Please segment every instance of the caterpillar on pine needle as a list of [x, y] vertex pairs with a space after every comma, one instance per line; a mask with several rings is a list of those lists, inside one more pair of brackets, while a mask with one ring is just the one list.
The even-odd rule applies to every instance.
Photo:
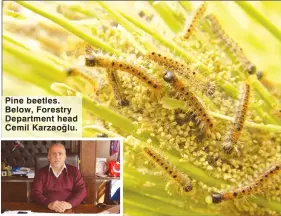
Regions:
[[184, 36], [184, 39], [188, 40], [191, 36], [194, 31], [200, 20], [203, 16], [205, 12], [207, 9], [207, 3], [205, 2], [204, 1], [200, 7], [199, 7], [188, 28]]
[[222, 192], [220, 193], [216, 192], [212, 194], [212, 202], [216, 204], [221, 202], [224, 201], [231, 200], [260, 192], [262, 188], [267, 182], [268, 185], [273, 178], [273, 177], [279, 174], [280, 174], [281, 168], [281, 163], [280, 163], [267, 170], [261, 174], [261, 176], [255, 179], [248, 185], [246, 185], [239, 189], [227, 192]]
[[189, 111], [192, 113], [191, 118], [193, 115], [197, 122], [196, 124], [205, 134], [209, 136], [213, 133], [214, 127], [213, 120], [209, 114], [203, 103], [197, 97], [194, 93], [190, 91], [188, 87], [185, 87], [184, 83], [178, 79], [174, 73], [170, 71], [166, 71], [164, 75], [164, 80], [168, 83], [176, 90], [179, 95], [186, 103], [189, 107]]
[[155, 92], [157, 96], [162, 95], [163, 93], [163, 86], [154, 79], [148, 75], [148, 70], [141, 66], [134, 64], [131, 63], [127, 61], [118, 59], [119, 58], [109, 57], [104, 55], [94, 54], [90, 48], [90, 50], [87, 48], [85, 59], [85, 65], [89, 67], [100, 67], [108, 69], [118, 70], [126, 72], [136, 77], [143, 82], [151, 89]]
[[215, 15], [211, 14], [210, 14], [206, 16], [206, 19], [210, 22], [212, 30], [215, 35], [219, 40], [221, 43], [225, 45], [226, 49], [228, 49], [233, 56], [239, 62], [243, 69], [251, 75], [256, 73], [257, 68], [256, 67], [246, 56], [244, 53], [242, 48], [234, 41], [229, 37], [225, 31], [224, 31]]
[[194, 91], [200, 89], [204, 84], [199, 78], [203, 79], [202, 78], [197, 70], [191, 68], [185, 64], [185, 62], [178, 60], [175, 59], [166, 55], [154, 52], [151, 52], [146, 55], [147, 58], [155, 62], [159, 65], [165, 67], [166, 70], [170, 70], [175, 72], [178, 75], [184, 78], [185, 78], [188, 83], [190, 88]]
[[240, 98], [239, 104], [237, 108], [233, 124], [232, 122], [232, 127], [229, 134], [226, 139], [226, 141], [222, 144], [224, 152], [227, 154], [231, 153], [234, 147], [233, 147], [238, 141], [240, 137], [245, 123], [246, 117], [248, 110], [250, 94], [250, 85], [247, 83], [243, 83], [242, 86], [242, 92]]
[[161, 169], [165, 174], [166, 175], [177, 184], [180, 192], [183, 193], [190, 192], [193, 188], [192, 186], [189, 178], [178, 170], [172, 163], [168, 161], [168, 159], [163, 156], [159, 153], [148, 147], [144, 147], [143, 150], [144, 153], [149, 160], [153, 162], [152, 163]]
[[107, 69], [107, 78], [113, 90], [114, 95], [117, 102], [120, 106], [128, 106], [129, 104], [129, 102], [125, 97], [120, 81], [116, 71], [109, 69]]

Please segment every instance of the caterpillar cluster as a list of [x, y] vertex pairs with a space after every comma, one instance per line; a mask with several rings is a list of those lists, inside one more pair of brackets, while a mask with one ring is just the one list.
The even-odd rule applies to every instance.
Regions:
[[205, 1], [197, 11], [194, 17], [193, 18], [191, 23], [189, 27], [188, 28], [188, 29], [184, 36], [184, 39], [188, 40], [192, 34], [192, 33], [194, 30], [200, 19], [204, 14], [207, 9], [207, 4]]
[[189, 178], [188, 178], [183, 174], [174, 166], [163, 156], [159, 153], [156, 152], [150, 148], [146, 147], [145, 146], [143, 150], [145, 154], [153, 163], [153, 164], [162, 169], [167, 175], [171, 179], [176, 183], [179, 187], [180, 192], [189, 192], [191, 191], [193, 187], [192, 186]]
[[126, 61], [111, 57], [96, 55], [95, 56], [92, 52], [91, 54], [87, 54], [85, 57], [85, 65], [89, 67], [100, 67], [110, 69], [123, 71], [135, 76], [142, 81], [147, 84], [148, 88], [149, 87], [158, 93], [162, 93], [162, 86], [147, 75], [148, 73], [146, 69], [142, 67], [138, 66]]
[[115, 98], [117, 102], [120, 106], [128, 106], [129, 104], [129, 102], [125, 97], [122, 90], [120, 81], [118, 76], [116, 72], [116, 71], [108, 69], [107, 72], [107, 77], [109, 82], [112, 87], [115, 97]]
[[211, 14], [206, 16], [206, 19], [210, 21], [212, 28], [212, 30], [216, 36], [221, 42], [221, 43], [225, 44], [227, 48], [232, 54], [240, 63], [245, 71], [246, 71], [251, 75], [256, 73], [256, 66], [250, 62], [250, 61], [246, 56], [243, 51], [241, 47], [228, 36], [222, 28], [219, 22], [215, 16]]
[[270, 181], [270, 179], [271, 179], [281, 171], [281, 163], [279, 163], [279, 164], [275, 166], [268, 170], [264, 173], [258, 178], [253, 181], [250, 185], [242, 187], [242, 188], [229, 192], [221, 193], [217, 193], [217, 192], [212, 194], [212, 202], [215, 203], [219, 203], [223, 201], [229, 200], [233, 200], [233, 199], [245, 196], [251, 194], [260, 192], [259, 191], [259, 189], [263, 187], [265, 183]]
[[245, 121], [248, 108], [249, 99], [250, 95], [250, 85], [246, 83], [243, 83], [242, 89], [242, 93], [240, 99], [239, 105], [237, 109], [233, 124], [229, 134], [226, 140], [223, 144], [223, 149], [226, 154], [230, 154], [231, 153], [233, 149], [233, 145], [237, 143], [239, 139], [244, 126], [244, 123]]
[[197, 126], [205, 132], [209, 137], [212, 133], [213, 127], [214, 129], [213, 121], [208, 113], [208, 112], [202, 102], [200, 102], [196, 95], [192, 92], [186, 87], [185, 87], [183, 82], [178, 79], [174, 73], [170, 71], [166, 71], [164, 75], [164, 79], [166, 82], [171, 84], [176, 90], [179, 95], [187, 104], [190, 108], [191, 114], [192, 112], [191, 116], [194, 116], [197, 122]]

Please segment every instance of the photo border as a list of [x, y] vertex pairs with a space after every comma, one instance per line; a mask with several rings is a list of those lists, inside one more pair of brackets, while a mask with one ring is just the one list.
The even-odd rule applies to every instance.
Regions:
[[[72, 215], [83, 215], [88, 216], [92, 215], [109, 216], [117, 216], [124, 215], [123, 212], [123, 181], [123, 138], [120, 137], [116, 138], [112, 137], [108, 138], [63, 138], [43, 138], [37, 137], [32, 139], [28, 138], [25, 138], [16, 137], [12, 138], [4, 138], [6, 139], [1, 138], [1, 145], [3, 141], [10, 141], [19, 140], [23, 141], [38, 140], [53, 140], [62, 141], [66, 140], [68, 141], [72, 140], [87, 141], [105, 141], [118, 140], [120, 143], [120, 164], [121, 162], [120, 171], [120, 179], [121, 183], [120, 190], [120, 213], [118, 214], [105, 214], [101, 213], [93, 214], [77, 214], [73, 213]], [[58, 215], [58, 213], [38, 213], [32, 212], [33, 216], [34, 214], [47, 215]], [[0, 208], [2, 207], [2, 193], [0, 199], [1, 201]], [[2, 180], [1, 178], [0, 183], [2, 186]], [[1, 154], [0, 159], [2, 158], [2, 155]]]

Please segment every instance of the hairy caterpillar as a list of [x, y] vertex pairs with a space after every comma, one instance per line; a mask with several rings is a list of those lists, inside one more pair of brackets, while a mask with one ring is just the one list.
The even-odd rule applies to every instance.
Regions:
[[159, 53], [153, 52], [152, 52], [147, 55], [148, 58], [162, 66], [163, 66], [167, 69], [175, 71], [177, 73], [182, 76], [188, 78], [186, 79], [191, 79], [191, 77], [196, 75], [196, 72], [191, 70], [184, 62], [181, 62], [171, 58], [171, 57], [166, 56]]
[[268, 78], [267, 74], [264, 72], [260, 70], [258, 70], [256, 74], [257, 78], [267, 89], [273, 93], [275, 91], [274, 87], [275, 85], [279, 87], [278, 91], [280, 88], [280, 84], [278, 85]]
[[[281, 98], [281, 94], [280, 90], [281, 88], [281, 84], [280, 82], [276, 82], [270, 79], [264, 71], [258, 70], [256, 74], [257, 78], [264, 87], [273, 95], [278, 98]], [[279, 117], [281, 117], [281, 112], [278, 111], [279, 108], [280, 110], [280, 105], [274, 108], [275, 109], [274, 114], [278, 116]]]
[[120, 70], [128, 73], [136, 77], [145, 83], [151, 88], [156, 91], [161, 92], [162, 92], [162, 86], [155, 81], [147, 75], [148, 73], [146, 69], [142, 67], [138, 66], [126, 61], [117, 59], [112, 57], [100, 56], [91, 54], [87, 54], [85, 58], [85, 65], [91, 67], [101, 67], [109, 69]]
[[232, 125], [232, 128], [229, 135], [226, 140], [223, 144], [224, 153], [229, 154], [232, 152], [233, 148], [233, 144], [236, 144], [239, 139], [240, 136], [243, 128], [246, 117], [247, 112], [248, 108], [249, 99], [250, 95], [250, 88], [249, 84], [245, 83], [243, 83], [242, 90], [242, 92], [239, 105], [235, 116], [234, 121]]
[[170, 71], [166, 71], [165, 75], [164, 76], [164, 80], [172, 85], [178, 92], [178, 93], [188, 105], [190, 108], [192, 114], [191, 117], [194, 116], [197, 122], [197, 126], [203, 130], [208, 136], [211, 135], [214, 126], [212, 122], [213, 122], [202, 102], [199, 101], [195, 94], [190, 91], [187, 87], [185, 87], [183, 82], [178, 79], [174, 73]]
[[95, 83], [94, 79], [88, 74], [84, 70], [80, 70], [77, 68], [67, 68], [66, 70], [67, 76], [79, 76], [81, 77], [88, 82], [93, 89], [93, 91], [96, 91], [95, 87], [96, 86], [92, 84]]
[[152, 52], [148, 54], [147, 57], [161, 66], [163, 66], [167, 69], [173, 71], [180, 76], [187, 79], [189, 86], [193, 88], [193, 90], [197, 89], [203, 86], [203, 85], [197, 78], [196, 80], [197, 71], [193, 70], [184, 63], [167, 56], [154, 52]]
[[188, 192], [192, 190], [192, 186], [190, 182], [190, 179], [188, 178], [179, 171], [178, 171], [176, 167], [172, 165], [169, 161], [160, 154], [156, 152], [150, 148], [146, 147], [145, 146], [143, 150], [145, 154], [151, 161], [152, 161], [154, 165], [161, 168], [169, 177], [171, 179], [175, 181], [179, 186], [180, 191], [183, 192]]
[[256, 73], [256, 66], [250, 62], [250, 61], [246, 56], [243, 51], [241, 47], [228, 36], [222, 28], [219, 22], [215, 16], [211, 14], [206, 16], [206, 19], [209, 20], [212, 26], [212, 30], [216, 36], [221, 42], [221, 43], [226, 45], [227, 48], [232, 54], [240, 63], [245, 71], [246, 71], [250, 74], [252, 74]]
[[273, 176], [277, 174], [281, 171], [281, 163], [279, 163], [279, 164], [275, 166], [268, 170], [258, 178], [255, 180], [249, 185], [233, 191], [232, 192], [218, 193], [217, 192], [212, 194], [212, 202], [215, 203], [219, 203], [223, 201], [230, 200], [254, 193], [258, 193], [260, 188]]
[[194, 17], [193, 18], [191, 23], [187, 31], [184, 36], [184, 37], [186, 40], [189, 39], [194, 29], [198, 23], [200, 19], [203, 15], [207, 8], [207, 4], [205, 1], [197, 11]]
[[90, 76], [85, 73], [84, 73], [77, 68], [74, 68], [70, 67], [72, 68], [67, 68], [66, 70], [67, 76], [81, 76], [86, 79], [89, 80], [91, 79]]
[[111, 85], [116, 99], [118, 104], [121, 106], [127, 106], [129, 105], [129, 101], [127, 100], [123, 94], [120, 84], [120, 81], [118, 76], [117, 75], [116, 71], [108, 69], [107, 72], [107, 76], [108, 80]]

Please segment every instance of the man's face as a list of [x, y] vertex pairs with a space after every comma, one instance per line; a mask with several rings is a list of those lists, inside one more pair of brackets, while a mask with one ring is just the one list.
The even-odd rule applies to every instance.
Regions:
[[52, 146], [52, 147], [49, 151], [48, 158], [52, 167], [55, 168], [60, 168], [64, 165], [66, 158], [66, 154], [65, 149], [63, 145], [54, 145], [56, 146]]

